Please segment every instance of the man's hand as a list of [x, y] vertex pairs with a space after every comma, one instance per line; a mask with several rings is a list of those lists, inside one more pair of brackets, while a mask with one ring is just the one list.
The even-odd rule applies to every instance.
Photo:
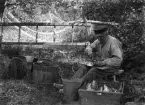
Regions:
[[85, 53], [87, 53], [90, 57], [93, 53], [91, 48], [90, 48], [86, 48]]
[[87, 66], [93, 66], [93, 62], [86, 61], [84, 62], [80, 62], [80, 64], [83, 64]]
[[86, 65], [88, 66], [92, 66], [95, 65], [91, 62], [87, 62]]
[[85, 51], [88, 55], [92, 55], [93, 54], [92, 49], [90, 46], [90, 43], [89, 42], [85, 44], [87, 45]]
[[106, 65], [105, 62], [101, 61], [94, 61], [94, 66], [96, 66], [101, 67]]

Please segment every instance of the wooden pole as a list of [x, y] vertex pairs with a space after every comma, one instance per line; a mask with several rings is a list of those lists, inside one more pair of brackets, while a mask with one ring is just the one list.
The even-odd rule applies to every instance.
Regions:
[[19, 26], [19, 30], [18, 37], [18, 42], [20, 43], [21, 31], [21, 26]]
[[142, 17], [143, 27], [142, 40], [143, 38], [142, 48], [145, 53], [145, 4], [142, 8]]
[[53, 42], [57, 41], [56, 40], [56, 35], [55, 30], [56, 32], [56, 26], [54, 24], [53, 33]]
[[[30, 22], [32, 23], [28, 22], [22, 22], [20, 23], [16, 22], [10, 23], [6, 22], [4, 23], [0, 22], [0, 26], [3, 26], [1, 25], [6, 26], [38, 26], [36, 25], [41, 26], [68, 26], [72, 27], [72, 25], [75, 26], [85, 27], [83, 26], [88, 27], [90, 27], [90, 25], [85, 26], [85, 25], [82, 24], [82, 25], [77, 24], [79, 25], [75, 25], [75, 23], [85, 23], [82, 21], [73, 21], [68, 24], [58, 24], [44, 23], [34, 23]], [[102, 25], [103, 24], [108, 25], [112, 25], [112, 26], [116, 25], [120, 25], [118, 23], [110, 22], [105, 22], [95, 21], [87, 20], [87, 23], [93, 23]]]
[[72, 26], [72, 32], [73, 30], [72, 36], [72, 40], [71, 38], [73, 44], [74, 40], [74, 33], [75, 35], [74, 30], [74, 26]]
[[36, 27], [36, 44], [38, 41], [38, 24]]
[[[0, 38], [0, 42], [2, 42], [3, 34], [3, 26], [1, 26], [1, 33]], [[0, 55], [2, 50], [2, 45], [0, 43]], [[1, 21], [3, 21], [3, 14], [0, 14], [1, 15], [0, 19], [1, 17]]]
[[145, 6], [143, 6], [142, 10], [142, 14], [143, 26], [143, 35], [142, 35], [145, 40]]

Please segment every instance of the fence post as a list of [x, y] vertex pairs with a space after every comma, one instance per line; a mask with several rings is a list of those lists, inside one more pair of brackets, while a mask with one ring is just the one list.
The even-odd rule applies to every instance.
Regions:
[[[1, 27], [1, 33], [0, 38], [0, 42], [2, 42], [3, 34], [3, 24]], [[0, 44], [0, 55], [2, 52], [2, 44]]]
[[38, 41], [38, 24], [36, 27], [36, 44]]
[[53, 42], [57, 41], [56, 40], [56, 35], [55, 30], [56, 32], [56, 26], [54, 24], [53, 33]]
[[21, 26], [19, 26], [19, 31], [18, 42], [20, 43], [21, 31]]
[[[3, 34], [3, 24], [1, 27], [1, 33], [0, 38], [0, 42], [2, 42]], [[2, 52], [2, 44], [0, 44], [0, 55]], [[1, 17], [1, 22], [3, 22], [3, 14], [0, 14], [1, 15], [0, 19]]]
[[73, 44], [74, 40], [74, 33], [75, 35], [74, 30], [74, 25], [72, 25], [72, 31], [73, 31], [72, 35], [71, 39], [72, 38], [71, 40], [73, 41], [71, 41]]

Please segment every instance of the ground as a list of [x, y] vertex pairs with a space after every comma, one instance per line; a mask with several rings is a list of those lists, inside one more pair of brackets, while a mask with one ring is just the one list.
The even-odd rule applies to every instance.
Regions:
[[31, 83], [25, 80], [0, 80], [0, 105], [56, 105], [61, 104], [62, 95], [56, 89], [51, 86], [47, 85], [43, 85], [34, 83]]

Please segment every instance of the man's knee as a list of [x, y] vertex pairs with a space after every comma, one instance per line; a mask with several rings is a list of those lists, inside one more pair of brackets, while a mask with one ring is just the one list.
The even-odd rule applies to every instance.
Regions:
[[98, 74], [97, 73], [97, 68], [95, 67], [93, 67], [87, 72], [92, 75], [92, 79], [90, 80], [95, 80], [96, 79]]
[[79, 69], [85, 71], [83, 70], [88, 70], [88, 67], [85, 65], [81, 65]]
[[83, 65], [81, 65], [79, 69], [77, 71], [72, 78], [80, 78], [85, 75], [88, 71], [88, 70], [87, 66]]
[[81, 65], [80, 68], [85, 69], [87, 69], [87, 66], [85, 65]]
[[95, 67], [93, 67], [88, 71], [92, 72], [96, 72], [97, 70], [97, 68]]

